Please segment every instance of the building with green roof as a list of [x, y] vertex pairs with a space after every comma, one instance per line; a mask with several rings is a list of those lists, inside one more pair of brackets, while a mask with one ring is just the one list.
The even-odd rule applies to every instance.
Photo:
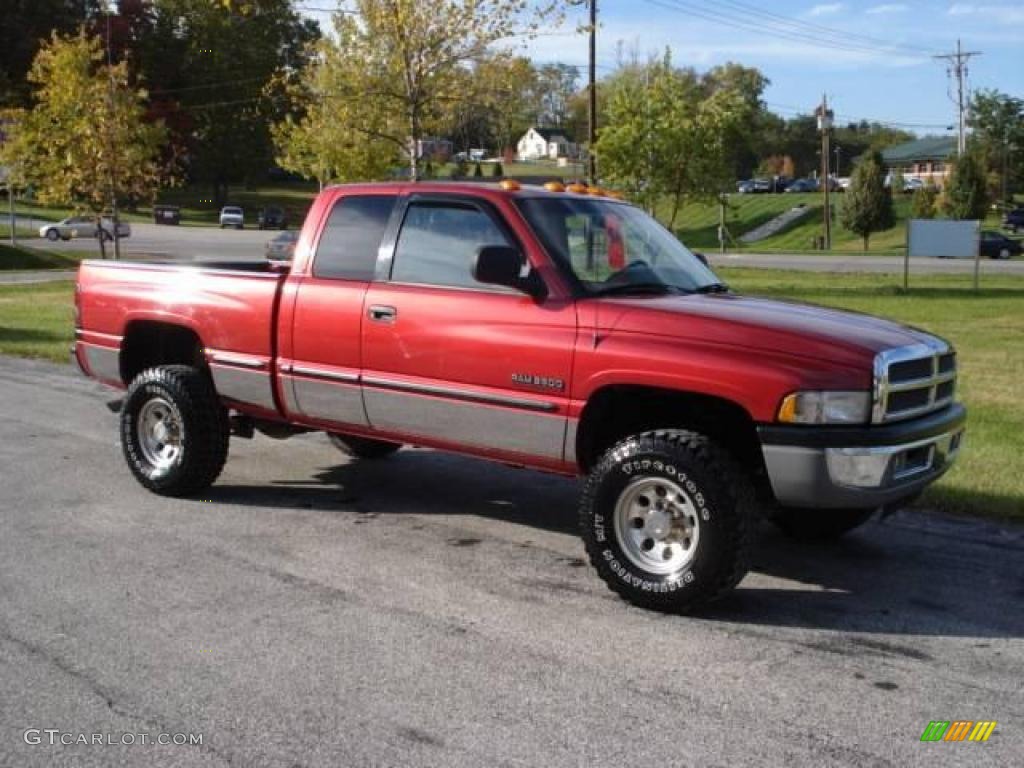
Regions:
[[950, 170], [950, 162], [957, 154], [957, 141], [955, 137], [942, 136], [940, 137], [928, 137], [888, 147], [882, 151], [882, 157], [889, 173], [901, 172], [905, 178], [916, 178], [942, 186]]

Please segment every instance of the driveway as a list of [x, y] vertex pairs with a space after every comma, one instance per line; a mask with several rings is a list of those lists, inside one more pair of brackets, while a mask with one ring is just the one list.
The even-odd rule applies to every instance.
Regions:
[[[732, 596], [701, 618], [663, 616], [631, 607], [613, 596], [592, 574], [574, 530], [577, 482], [423, 450], [406, 450], [383, 462], [350, 462], [316, 434], [286, 442], [233, 440], [228, 466], [219, 483], [201, 499], [173, 500], [147, 494], [130, 478], [117, 445], [117, 419], [104, 405], [112, 393], [60, 366], [0, 358], [0, 764], [14, 766], [633, 766], [1004, 766], [1024, 763], [1024, 529], [910, 512], [872, 523], [840, 545], [796, 546], [765, 525], [754, 569]], [[998, 720], [988, 743], [920, 743], [926, 725], [934, 719]], [[25, 730], [106, 735], [115, 745], [26, 745]], [[202, 746], [123, 746], [125, 734], [202, 734]]]

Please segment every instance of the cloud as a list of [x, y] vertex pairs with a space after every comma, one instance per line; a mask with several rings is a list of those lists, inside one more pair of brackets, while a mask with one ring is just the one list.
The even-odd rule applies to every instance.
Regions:
[[807, 15], [814, 17], [829, 15], [833, 15], [841, 11], [844, 7], [843, 3], [836, 2], [838, 3], [828, 3], [815, 5], [809, 10]]
[[883, 4], [871, 7], [867, 9], [866, 13], [870, 15], [895, 14], [904, 12], [910, 9], [908, 5], [901, 3], [890, 3], [888, 4]]
[[951, 16], [970, 16], [975, 20], [1000, 24], [1024, 24], [1024, 9], [1021, 5], [991, 4], [953, 3], [946, 12]]

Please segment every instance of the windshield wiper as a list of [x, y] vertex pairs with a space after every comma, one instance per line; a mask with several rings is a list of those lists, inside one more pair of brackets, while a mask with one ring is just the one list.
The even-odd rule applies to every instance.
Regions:
[[727, 284], [719, 282], [704, 285], [696, 289], [694, 293], [703, 294], [711, 294], [726, 293], [730, 290]]
[[674, 286], [658, 282], [643, 282], [639, 283], [624, 283], [613, 285], [603, 286], [594, 290], [592, 296], [603, 296], [637, 294], [650, 294], [654, 295], [677, 294], [682, 290]]

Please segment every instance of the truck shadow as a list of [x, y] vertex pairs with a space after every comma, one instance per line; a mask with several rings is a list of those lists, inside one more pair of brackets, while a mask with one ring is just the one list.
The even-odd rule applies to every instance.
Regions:
[[[1002, 528], [987, 522], [908, 512], [873, 520], [841, 541], [821, 545], [791, 541], [766, 521], [761, 525], [752, 570], [737, 590], [703, 613], [702, 619], [740, 625], [823, 629], [861, 633], [978, 638], [1024, 638], [1024, 571], [1024, 528]], [[507, 522], [575, 536], [579, 481], [515, 469], [431, 451], [406, 450], [383, 462], [363, 461], [324, 468], [308, 481], [283, 480], [255, 486], [217, 485], [208, 493], [214, 503], [332, 511], [344, 514], [407, 515], [465, 515]], [[823, 650], [845, 653], [845, 644]], [[595, 592], [604, 588], [594, 579]], [[908, 647], [906, 656], [920, 652]]]

